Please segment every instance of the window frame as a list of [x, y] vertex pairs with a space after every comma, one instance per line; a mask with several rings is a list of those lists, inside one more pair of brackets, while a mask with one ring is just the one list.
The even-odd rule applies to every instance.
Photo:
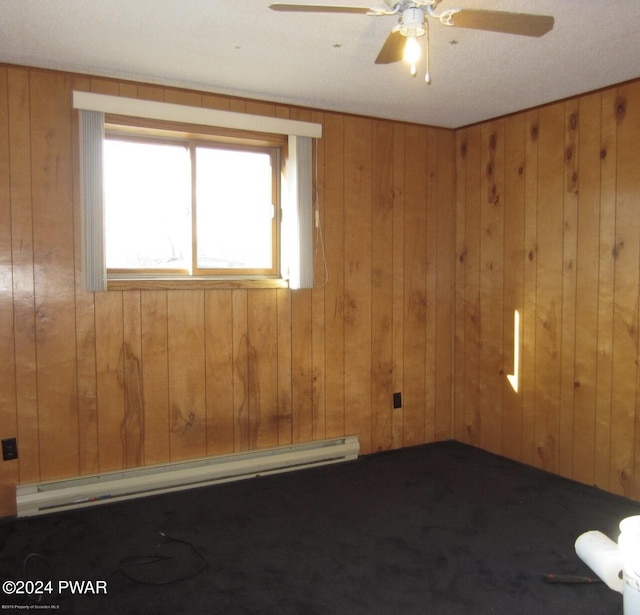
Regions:
[[204, 268], [198, 267], [197, 246], [197, 224], [198, 208], [197, 210], [195, 151], [192, 157], [192, 199], [193, 203], [192, 228], [193, 245], [192, 266], [193, 275], [197, 276], [234, 278], [241, 277], [281, 277], [280, 248], [280, 223], [282, 219], [282, 209], [280, 183], [279, 179], [282, 172], [281, 163], [282, 157], [281, 148], [274, 146], [264, 146], [244, 144], [234, 144], [223, 142], [216, 142], [213, 146], [211, 140], [201, 140], [192, 142], [192, 147], [213, 147], [217, 149], [227, 149], [233, 151], [246, 151], [257, 152], [269, 155], [271, 162], [272, 188], [271, 203], [274, 208], [271, 226], [271, 257], [272, 267], [268, 269], [246, 269], [240, 268], [226, 269]]
[[[283, 162], [287, 159], [288, 139], [282, 135], [171, 122], [162, 120], [151, 120], [106, 114], [104, 123], [105, 141], [111, 138], [143, 143], [181, 143], [188, 149], [191, 162], [192, 234], [191, 269], [149, 269], [107, 268], [107, 288], [129, 288], [134, 284], [147, 288], [157, 283], [206, 282], [233, 283], [271, 281], [278, 282], [277, 286], [286, 285], [281, 269], [281, 255], [282, 189], [280, 178], [284, 171]], [[197, 266], [197, 209], [195, 151], [197, 147], [208, 147], [238, 151], [252, 151], [267, 154], [271, 157], [272, 179], [272, 202], [274, 209], [271, 231], [272, 241], [272, 267], [268, 269], [249, 269], [245, 268], [219, 269], [202, 268]]]
[[[82, 90], [73, 90], [71, 107], [78, 113], [78, 158], [80, 174], [79, 222], [81, 237], [81, 261], [80, 276], [83, 290], [93, 292], [154, 289], [161, 290], [181, 289], [246, 288], [270, 288], [309, 289], [313, 287], [313, 212], [314, 141], [322, 138], [323, 128], [321, 123], [290, 118], [279, 112], [275, 115], [238, 112], [207, 106], [194, 106], [148, 99], [103, 94]], [[104, 138], [105, 119], [107, 115], [124, 117], [138, 121], [164, 121], [180, 126], [207, 126], [226, 134], [230, 131], [244, 135], [275, 135], [288, 143], [287, 153], [281, 161], [284, 171], [282, 175], [281, 279], [213, 280], [209, 279], [156, 280], [152, 281], [131, 279], [107, 281], [104, 250], [103, 165], [102, 145]]]

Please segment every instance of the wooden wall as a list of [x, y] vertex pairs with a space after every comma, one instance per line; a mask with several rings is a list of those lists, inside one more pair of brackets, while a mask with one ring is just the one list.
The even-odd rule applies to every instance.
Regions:
[[[0, 515], [13, 513], [15, 484], [358, 433], [364, 453], [453, 438], [640, 500], [640, 451], [638, 348], [640, 273], [640, 81], [453, 131], [167, 88], [10, 66], [0, 66], [0, 438], [18, 437], [19, 460], [0, 463]], [[322, 122], [325, 134], [318, 144], [318, 181], [328, 277], [324, 285], [321, 260], [317, 266], [319, 284], [312, 290], [187, 290], [86, 293], [80, 288], [79, 190], [76, 117], [71, 108], [71, 90], [76, 89]], [[520, 388], [515, 394], [505, 377], [513, 368], [513, 309], [521, 311]], [[392, 392], [403, 392], [403, 409], [392, 410]]]
[[[359, 433], [363, 454], [452, 437], [452, 360], [455, 187], [455, 134], [451, 131], [138, 84], [10, 66], [0, 66], [0, 438], [18, 438], [19, 460], [0, 462], [0, 515], [13, 514], [15, 484]], [[329, 281], [311, 290], [185, 290], [85, 293], [80, 287], [79, 190], [76, 116], [70, 106], [74, 89], [315, 121], [324, 125], [324, 136], [318, 145], [318, 183]], [[392, 410], [392, 392], [403, 392], [403, 409]], [[323, 281], [323, 266], [318, 262], [318, 279]]]
[[[640, 436], [638, 350], [640, 271], [640, 82], [634, 82], [457, 131], [455, 301], [454, 435], [457, 439], [617, 493], [640, 499]], [[513, 309], [521, 311], [521, 381], [517, 395], [505, 379], [513, 366]]]

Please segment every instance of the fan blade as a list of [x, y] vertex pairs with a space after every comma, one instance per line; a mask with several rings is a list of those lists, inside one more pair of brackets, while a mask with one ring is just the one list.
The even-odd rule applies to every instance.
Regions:
[[333, 13], [343, 13], [366, 14], [372, 11], [372, 9], [363, 7], [347, 6], [308, 5], [286, 4], [272, 4], [268, 7], [274, 11], [291, 12], [310, 12]]
[[463, 9], [458, 12], [454, 12], [447, 24], [457, 27], [468, 28], [535, 37], [541, 37], [552, 29], [554, 24], [554, 18], [550, 16], [485, 10], [471, 10]]
[[386, 40], [375, 61], [376, 64], [387, 64], [399, 61], [403, 58], [406, 37], [402, 35], [399, 31], [392, 31]]

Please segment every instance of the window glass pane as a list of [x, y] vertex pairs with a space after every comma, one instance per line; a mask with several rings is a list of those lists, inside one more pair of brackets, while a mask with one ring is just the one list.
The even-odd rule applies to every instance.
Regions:
[[272, 179], [271, 156], [263, 152], [198, 147], [196, 151], [197, 237], [197, 268], [234, 269], [270, 269], [272, 265], [272, 235], [274, 208], [272, 201]]
[[185, 144], [150, 143], [109, 138], [104, 142], [106, 260], [108, 269], [191, 269], [191, 179], [189, 151]]

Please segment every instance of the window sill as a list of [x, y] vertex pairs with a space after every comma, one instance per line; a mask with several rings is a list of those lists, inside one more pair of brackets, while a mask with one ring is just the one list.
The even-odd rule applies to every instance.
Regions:
[[225, 279], [217, 278], [200, 278], [170, 279], [166, 278], [150, 279], [118, 279], [114, 278], [107, 281], [107, 291], [164, 290], [202, 290], [245, 289], [281, 289], [289, 287], [288, 281], [280, 278]]

